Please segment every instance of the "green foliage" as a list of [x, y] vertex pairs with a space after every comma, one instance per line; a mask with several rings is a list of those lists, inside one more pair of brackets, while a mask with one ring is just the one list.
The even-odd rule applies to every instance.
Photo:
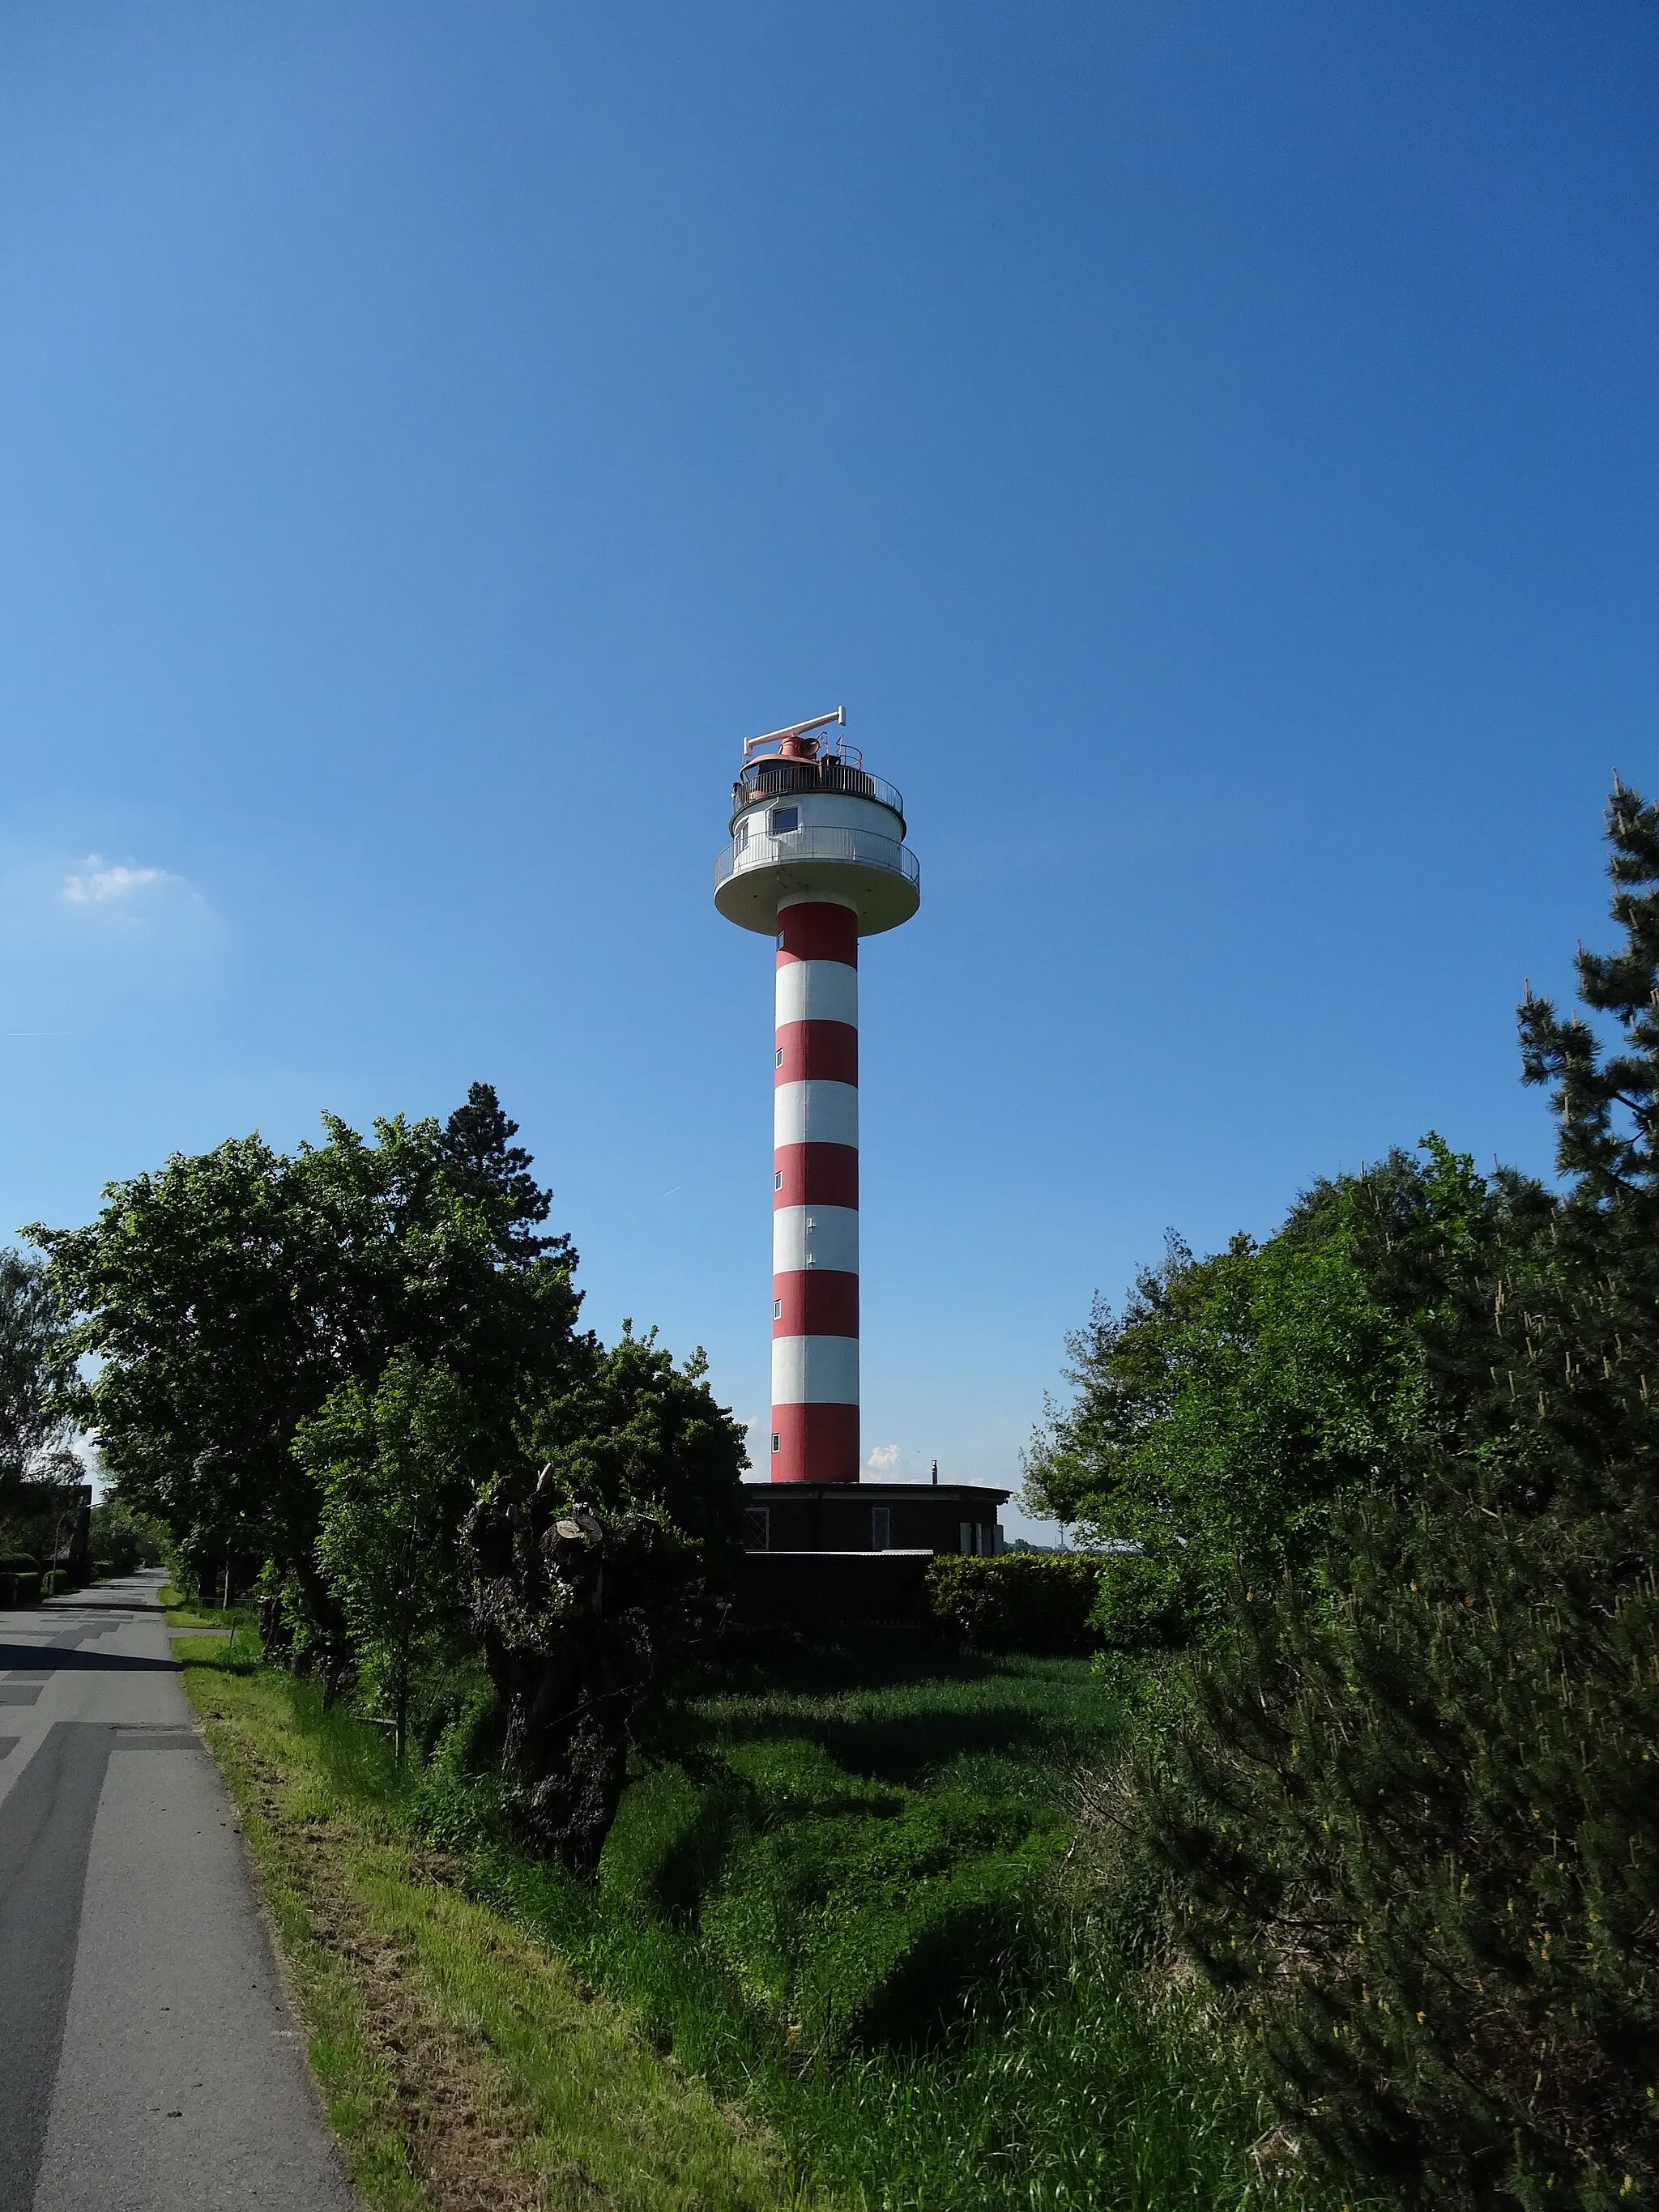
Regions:
[[108, 1498], [93, 1508], [90, 1518], [92, 1540], [96, 1556], [114, 1575], [127, 1576], [140, 1568], [161, 1566], [167, 1559], [169, 1548], [168, 1531], [155, 1516], [136, 1511], [118, 1498]]
[[0, 1605], [16, 1607], [37, 1602], [40, 1594], [41, 1577], [37, 1561], [27, 1555], [17, 1555], [9, 1558], [0, 1558]]
[[1613, 1013], [1622, 1034], [1605, 1054], [1590, 1024], [1530, 998], [1521, 1012], [1525, 1073], [1554, 1086], [1564, 1195], [1501, 1175], [1486, 1186], [1442, 1148], [1421, 1177], [1427, 1235], [1376, 1237], [1364, 1261], [1380, 1301], [1411, 1316], [1423, 1382], [1422, 1407], [1362, 1492], [1337, 1505], [1321, 1551], [1268, 1577], [1255, 1571], [1200, 1668], [1192, 1719], [1142, 1748], [1139, 1784], [1150, 1837], [1180, 1888], [1188, 1944], [1212, 1981], [1236, 1990], [1259, 2031], [1282, 2112], [1344, 2172], [1439, 2205], [1600, 2208], [1659, 2203], [1659, 1595], [1655, 1585], [1659, 1431], [1649, 1378], [1659, 1373], [1659, 1170], [1650, 1124], [1659, 1069], [1659, 811], [1620, 791], [1610, 812], [1621, 951], [1580, 957], [1580, 983], [1589, 1011]]
[[1432, 1135], [1418, 1159], [1398, 1151], [1364, 1174], [1316, 1184], [1266, 1244], [1236, 1236], [1225, 1251], [1200, 1261], [1173, 1237], [1162, 1267], [1143, 1272], [1121, 1317], [1097, 1299], [1088, 1328], [1071, 1339], [1073, 1402], [1049, 1413], [1027, 1454], [1027, 1502], [1080, 1524], [1097, 1540], [1134, 1547], [1108, 1571], [1096, 1623], [1113, 1642], [1154, 1645], [1210, 1632], [1226, 1615], [1234, 1580], [1272, 1582], [1281, 1571], [1304, 1573], [1327, 1545], [1333, 1514], [1375, 1486], [1384, 1466], [1422, 1433], [1456, 1431], [1464, 1417], [1468, 1379], [1450, 1346], [1465, 1306], [1480, 1297], [1497, 1253], [1529, 1249], [1547, 1226], [1548, 1202], [1536, 1185], [1509, 1174], [1488, 1182]]
[[767, 1735], [653, 1770], [627, 1792], [599, 1866], [600, 1893], [638, 1914], [699, 1929], [703, 1944], [750, 2004], [797, 2048], [823, 2051], [927, 2044], [971, 2013], [985, 2018], [1015, 1998], [1030, 1965], [1021, 1922], [1066, 1837], [1063, 1819], [1039, 1805], [955, 1790], [923, 1792], [849, 1771], [811, 1739]]
[[[659, 2047], [776, 2129], [789, 2146], [799, 2180], [890, 2212], [1334, 2212], [1353, 2194], [1326, 2189], [1282, 2149], [1224, 2014], [1193, 1986], [1171, 1986], [1126, 1965], [1121, 1943], [1066, 1907], [1054, 1872], [1034, 1870], [1010, 1950], [978, 1963], [948, 1948], [940, 2011], [864, 2014], [860, 2039], [812, 2044], [782, 2014], [745, 1999], [701, 1926], [690, 1898], [733, 1895], [739, 1858], [757, 1835], [878, 1822], [911, 1844], [922, 1808], [994, 1811], [1018, 1790], [1069, 1830], [1070, 1770], [1117, 1749], [1133, 1666], [1115, 1657], [1111, 1680], [1078, 1660], [1000, 1656], [920, 1633], [872, 1629], [743, 1638], [690, 1711], [680, 1768], [647, 1773], [626, 1795], [594, 1886], [495, 1844], [474, 1856], [472, 1879], [489, 1899], [571, 1960], [586, 1981], [619, 1997]], [[868, 1866], [856, 1851], [811, 1862], [850, 1871], [849, 1923], [883, 1942], [902, 1925], [902, 1913], [866, 1923], [855, 1891]], [[710, 1792], [722, 1796], [739, 1787], [675, 1869]], [[852, 1958], [849, 1991], [865, 1966]], [[915, 1957], [930, 1933], [916, 1925]]]
[[1249, 1607], [1251, 1634], [1204, 1671], [1196, 1724], [1147, 1792], [1155, 1840], [1178, 1880], [1186, 1940], [1215, 1981], [1243, 1990], [1255, 2011], [1287, 2102], [1345, 2171], [1431, 2192], [1436, 2202], [1613, 2203], [1632, 2173], [1646, 2192], [1659, 2178], [1649, 2089], [1659, 2064], [1659, 1612], [1650, 1571], [1618, 1561], [1619, 1534], [1593, 1521], [1493, 1513], [1453, 1468], [1418, 1501], [1368, 1498], [1340, 1528], [1348, 1584], [1334, 1604], [1287, 1583]]
[[657, 1512], [695, 1547], [700, 1588], [686, 1598], [719, 1608], [734, 1592], [746, 1527], [740, 1480], [748, 1463], [743, 1430], [715, 1401], [706, 1382], [707, 1360], [701, 1346], [679, 1367], [652, 1330], [639, 1338], [628, 1320], [616, 1345], [570, 1364], [560, 1388], [536, 1402], [521, 1426], [522, 1449], [527, 1462], [543, 1468], [547, 1496], [556, 1503], [610, 1513]]
[[0, 1521], [22, 1509], [35, 1485], [79, 1484], [84, 1473], [68, 1449], [70, 1425], [68, 1401], [74, 1379], [75, 1355], [70, 1331], [44, 1261], [32, 1259], [13, 1249], [0, 1249]]
[[926, 1579], [930, 1617], [942, 1628], [982, 1649], [1051, 1653], [1086, 1651], [1097, 1639], [1091, 1621], [1101, 1594], [1104, 1561], [1091, 1555], [1024, 1553], [987, 1558], [942, 1553], [931, 1561]]
[[404, 1757], [413, 1678], [422, 1656], [455, 1638], [464, 1614], [456, 1534], [467, 1493], [465, 1469], [477, 1419], [465, 1392], [447, 1367], [395, 1353], [372, 1393], [354, 1381], [332, 1395], [318, 1415], [300, 1427], [294, 1452], [317, 1485], [322, 1501], [316, 1553], [318, 1567], [350, 1632], [370, 1705], [392, 1720], [397, 1759]]
[[524, 1239], [525, 1223], [544, 1216], [490, 1092], [479, 1086], [451, 1122], [378, 1121], [372, 1142], [330, 1115], [323, 1144], [284, 1157], [255, 1134], [108, 1188], [100, 1218], [82, 1230], [32, 1231], [50, 1253], [56, 1294], [80, 1317], [73, 1347], [100, 1363], [79, 1404], [129, 1504], [164, 1520], [197, 1580], [215, 1582], [229, 1546], [241, 1581], [264, 1558], [277, 1561], [313, 1617], [328, 1611], [313, 1567], [320, 1499], [314, 1479], [290, 1449], [297, 1429], [347, 1382], [372, 1389], [395, 1352], [444, 1360], [471, 1392], [482, 1419], [471, 1446], [473, 1474], [485, 1475], [528, 1397], [554, 1387], [572, 1356], [574, 1255], [565, 1240]]
[[667, 1697], [694, 1652], [720, 1626], [735, 1583], [743, 1540], [743, 1432], [708, 1390], [701, 1350], [681, 1369], [651, 1334], [637, 1340], [625, 1322], [623, 1340], [607, 1352], [589, 1344], [562, 1390], [543, 1400], [520, 1429], [521, 1447], [542, 1464], [532, 1482], [522, 1458], [486, 1486], [465, 1524], [465, 1545], [472, 1575], [474, 1628], [503, 1713], [502, 1761], [526, 1838], [574, 1868], [595, 1864], [619, 1802], [630, 1750], [652, 1742]]
[[63, 1515], [73, 1510], [86, 1472], [70, 1448], [73, 1427], [69, 1405], [74, 1384], [75, 1355], [70, 1334], [44, 1261], [0, 1249], [0, 1547], [31, 1554], [31, 1568], [47, 1559]]

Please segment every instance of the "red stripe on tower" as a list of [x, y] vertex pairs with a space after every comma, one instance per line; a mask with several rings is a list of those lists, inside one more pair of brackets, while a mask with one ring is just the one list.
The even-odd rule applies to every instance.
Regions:
[[857, 915], [851, 907], [808, 899], [779, 913], [775, 1080], [774, 1243], [771, 1474], [775, 1480], [856, 1482], [859, 1477]]

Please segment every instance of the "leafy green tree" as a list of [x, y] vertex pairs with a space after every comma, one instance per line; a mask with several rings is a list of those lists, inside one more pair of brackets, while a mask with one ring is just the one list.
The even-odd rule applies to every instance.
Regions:
[[335, 1392], [315, 1417], [301, 1424], [294, 1447], [295, 1457], [317, 1485], [322, 1501], [315, 1556], [322, 1577], [346, 1620], [370, 1703], [392, 1722], [398, 1761], [405, 1757], [411, 1689], [419, 1664], [454, 1641], [465, 1619], [456, 1540], [468, 1498], [465, 1470], [477, 1416], [459, 1382], [447, 1367], [396, 1353], [373, 1390], [354, 1381]]
[[0, 1551], [20, 1551], [39, 1558], [51, 1543], [58, 1520], [86, 1474], [70, 1448], [73, 1425], [70, 1407], [76, 1376], [75, 1346], [44, 1261], [0, 1249]]
[[[1565, 1018], [1530, 994], [1520, 1012], [1525, 1077], [1552, 1087], [1565, 1188], [1556, 1196], [1511, 1176], [1445, 1208], [1439, 1248], [1381, 1247], [1370, 1278], [1402, 1306], [1410, 1284], [1425, 1389], [1419, 1419], [1390, 1445], [1370, 1490], [1334, 1510], [1328, 1540], [1307, 1569], [1239, 1589], [1231, 1624], [1197, 1669], [1195, 1718], [1145, 1752], [1139, 1784], [1152, 1847], [1171, 1876], [1183, 1940], [1212, 1978], [1234, 1990], [1258, 2028], [1281, 2110], [1355, 2185], [1386, 2184], [1434, 2205], [1638, 2206], [1659, 2203], [1659, 1604], [1655, 1595], [1659, 1442], [1650, 1381], [1659, 1375], [1659, 1162], [1653, 1139], [1659, 1048], [1659, 811], [1615, 790], [1608, 818], [1621, 948], [1579, 958], [1585, 1014]], [[1589, 1017], [1613, 1017], [1611, 1046]]]
[[94, 1561], [107, 1562], [116, 1574], [127, 1576], [141, 1567], [157, 1567], [167, 1560], [169, 1540], [165, 1527], [151, 1516], [133, 1511], [119, 1497], [106, 1497], [90, 1511], [90, 1543]]
[[76, 1354], [70, 1328], [50, 1279], [46, 1263], [10, 1249], [0, 1250], [0, 1507], [14, 1499], [25, 1485], [82, 1480], [80, 1465], [68, 1448], [72, 1428], [68, 1401], [75, 1379]]
[[378, 1121], [372, 1142], [335, 1117], [325, 1117], [325, 1141], [285, 1157], [254, 1134], [110, 1187], [100, 1218], [82, 1230], [33, 1232], [50, 1254], [56, 1291], [79, 1319], [73, 1346], [100, 1362], [79, 1404], [129, 1504], [162, 1518], [200, 1579], [213, 1579], [230, 1545], [244, 1571], [270, 1559], [339, 1665], [342, 1626], [315, 1567], [320, 1494], [291, 1448], [297, 1429], [348, 1381], [372, 1387], [398, 1351], [446, 1361], [479, 1409], [471, 1473], [480, 1480], [507, 1445], [526, 1397], [554, 1388], [571, 1358], [578, 1299], [570, 1280], [576, 1257], [565, 1239], [532, 1250], [514, 1243], [515, 1231], [538, 1205], [522, 1188], [522, 1164], [477, 1138], [476, 1122]]
[[1026, 1463], [1029, 1504], [1080, 1523], [1092, 1540], [1126, 1547], [1103, 1582], [1103, 1625], [1121, 1639], [1182, 1636], [1214, 1620], [1237, 1571], [1264, 1574], [1318, 1547], [1334, 1501], [1364, 1486], [1392, 1440], [1411, 1425], [1422, 1395], [1420, 1363], [1408, 1330], [1379, 1300], [1358, 1258], [1352, 1218], [1358, 1194], [1347, 1190], [1266, 1245], [1237, 1236], [1225, 1251], [1201, 1261], [1173, 1239], [1162, 1267], [1143, 1272], [1121, 1317], [1097, 1301], [1088, 1328], [1070, 1340], [1075, 1400], [1040, 1430]]
[[486, 1488], [465, 1523], [465, 1543], [473, 1573], [475, 1630], [505, 1717], [503, 1771], [516, 1796], [521, 1826], [534, 1848], [580, 1870], [592, 1868], [617, 1812], [630, 1749], [647, 1742], [693, 1649], [719, 1625], [734, 1588], [743, 1545], [743, 1431], [708, 1392], [701, 1350], [681, 1369], [650, 1334], [638, 1339], [626, 1322], [621, 1341], [577, 1366], [568, 1388], [549, 1396], [524, 1425], [525, 1457]]

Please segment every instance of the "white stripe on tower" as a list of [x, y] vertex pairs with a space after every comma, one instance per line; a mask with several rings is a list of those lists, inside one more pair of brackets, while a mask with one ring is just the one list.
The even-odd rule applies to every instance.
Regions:
[[857, 1481], [859, 1474], [857, 961], [858, 921], [853, 909], [828, 901], [808, 901], [784, 908], [779, 915], [775, 1067], [774, 1286], [771, 1474], [775, 1480]]

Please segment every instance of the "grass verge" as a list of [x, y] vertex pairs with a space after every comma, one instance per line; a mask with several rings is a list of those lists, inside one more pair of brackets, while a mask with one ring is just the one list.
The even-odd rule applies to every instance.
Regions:
[[643, 2045], [617, 2004], [583, 1986], [542, 1944], [459, 1887], [459, 1863], [419, 1845], [398, 1816], [399, 1784], [373, 1733], [348, 1717], [324, 1715], [304, 1687], [262, 1671], [206, 1639], [179, 1644], [186, 1690], [227, 1778], [290, 1973], [314, 2069], [356, 2187], [374, 2208], [624, 2208], [627, 2212], [758, 2212], [802, 2203], [775, 2138]]

